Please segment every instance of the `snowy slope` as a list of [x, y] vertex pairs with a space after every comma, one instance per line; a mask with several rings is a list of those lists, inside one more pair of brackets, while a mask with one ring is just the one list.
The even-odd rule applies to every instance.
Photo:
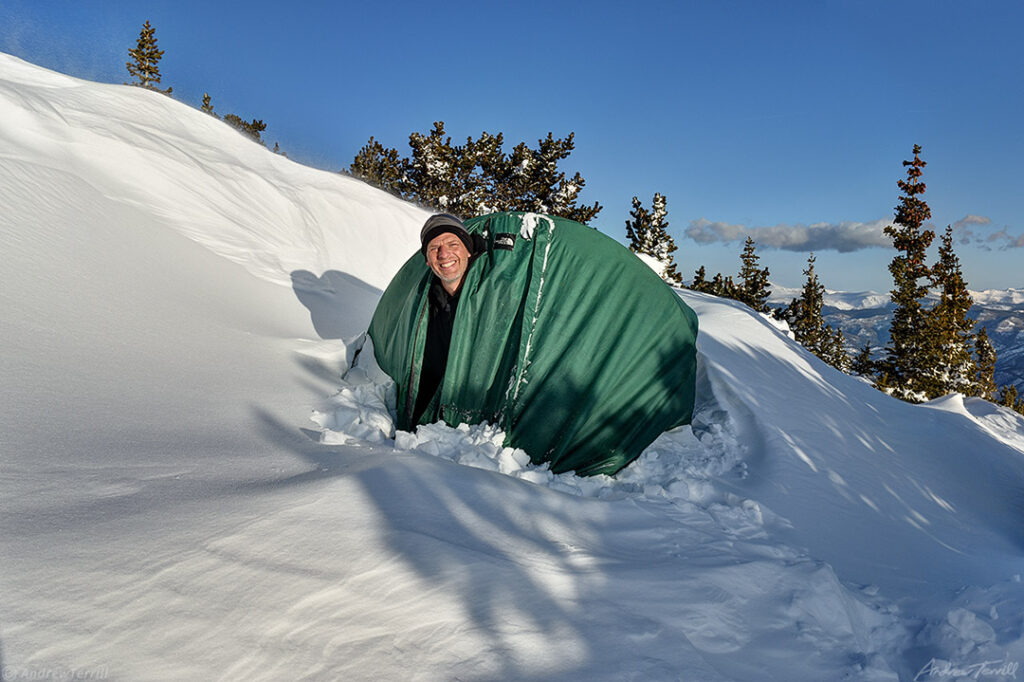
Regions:
[[490, 429], [431, 427], [391, 439], [375, 435], [382, 387], [345, 372], [380, 291], [415, 246], [424, 212], [340, 175], [305, 168], [267, 151], [206, 115], [152, 92], [74, 80], [0, 54], [0, 315], [0, 659], [4, 680], [91, 674], [117, 680], [244, 679], [911, 680], [927, 665], [1023, 660], [1020, 514], [1024, 501], [1024, 420], [986, 403], [954, 397], [917, 407], [898, 403], [821, 364], [760, 317], [727, 301], [683, 291], [701, 318], [702, 401], [697, 428], [669, 433], [617, 479], [577, 479], [529, 466]]

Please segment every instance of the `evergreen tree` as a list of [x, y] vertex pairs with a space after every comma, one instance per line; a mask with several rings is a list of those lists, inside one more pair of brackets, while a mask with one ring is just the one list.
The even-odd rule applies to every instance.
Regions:
[[1024, 414], [1024, 398], [1019, 398], [1017, 388], [1011, 384], [1001, 387], [997, 400], [997, 404], [1007, 407]]
[[716, 273], [711, 284], [711, 293], [717, 296], [740, 301], [738, 288], [734, 282], [732, 276], [723, 277], [720, 273]]
[[654, 258], [661, 264], [660, 276], [668, 283], [675, 286], [682, 286], [682, 279], [676, 268], [672, 254], [677, 248], [672, 237], [667, 232], [668, 223], [667, 218], [666, 197], [655, 192], [652, 202], [652, 211], [647, 211], [635, 195], [632, 200], [631, 220], [626, 221], [627, 237], [630, 241], [629, 247], [634, 253], [645, 254]]
[[852, 363], [850, 370], [852, 374], [869, 378], [873, 377], [875, 372], [875, 363], [872, 357], [872, 345], [867, 341]]
[[994, 377], [995, 366], [997, 359], [997, 354], [988, 336], [986, 328], [982, 326], [975, 337], [975, 362], [977, 369], [975, 386], [972, 394], [990, 401], [994, 399], [996, 388]]
[[712, 279], [709, 288], [709, 292], [716, 296], [725, 297], [732, 297], [727, 295], [727, 291], [732, 287], [727, 287], [725, 282], [721, 273], [716, 273]]
[[696, 291], [707, 291], [708, 283], [706, 279], [706, 271], [705, 266], [701, 265], [695, 273], [690, 285], [689, 288]]
[[820, 282], [814, 269], [815, 258], [812, 252], [808, 258], [808, 268], [802, 271], [806, 278], [800, 297], [793, 300], [785, 310], [784, 318], [788, 323], [797, 341], [811, 349], [820, 357], [827, 338], [831, 337], [831, 332], [826, 332], [826, 325], [822, 314], [824, 287]]
[[350, 167], [351, 174], [386, 191], [390, 192], [404, 198], [403, 188], [405, 183], [402, 182], [405, 173], [404, 160], [400, 158], [398, 151], [393, 148], [386, 148], [371, 136], [367, 144], [361, 148]]
[[898, 187], [903, 191], [896, 209], [894, 224], [887, 226], [884, 231], [891, 237], [898, 252], [888, 267], [895, 283], [890, 296], [895, 305], [890, 331], [890, 340], [880, 373], [886, 377], [886, 383], [895, 397], [916, 402], [927, 399], [925, 376], [928, 372], [928, 336], [930, 329], [926, 310], [922, 304], [928, 288], [923, 282], [931, 273], [925, 261], [926, 252], [934, 237], [934, 232], [922, 228], [931, 215], [930, 208], [918, 195], [925, 193], [926, 185], [920, 180], [926, 163], [920, 157], [921, 147], [915, 144], [913, 148], [914, 160], [902, 162], [907, 169], [907, 179], [898, 181]]
[[973, 303], [962, 274], [960, 262], [953, 248], [952, 228], [948, 226], [941, 240], [938, 262], [931, 268], [931, 284], [938, 289], [939, 301], [926, 315], [928, 331], [923, 350], [926, 361], [922, 378], [922, 388], [929, 399], [956, 392], [971, 396], [976, 390], [978, 369], [971, 354], [975, 343], [973, 331], [974, 320], [968, 317], [968, 312]]
[[850, 357], [846, 350], [845, 336], [841, 329], [834, 329], [827, 325], [825, 330], [832, 331], [831, 335], [828, 340], [826, 346], [822, 359], [826, 362], [840, 371], [845, 373], [849, 373], [852, 366], [852, 362]]
[[850, 370], [851, 363], [845, 348], [845, 340], [841, 330], [835, 329], [826, 324], [822, 312], [825, 287], [820, 282], [814, 269], [815, 258], [812, 252], [808, 259], [808, 267], [802, 273], [807, 277], [800, 296], [792, 300], [790, 304], [775, 316], [787, 321], [796, 340], [825, 362], [845, 372]]
[[223, 121], [245, 134], [261, 144], [264, 144], [262, 139], [261, 134], [266, 128], [266, 124], [261, 120], [254, 119], [250, 122], [245, 121], [236, 115], [228, 113], [223, 117]]
[[526, 191], [519, 196], [521, 208], [505, 210], [527, 210], [560, 216], [585, 224], [590, 222], [602, 208], [596, 201], [592, 206], [576, 206], [578, 193], [585, 187], [585, 180], [579, 172], [567, 180], [564, 172], [559, 170], [558, 163], [569, 156], [574, 149], [574, 132], [566, 138], [554, 138], [550, 131], [546, 138], [539, 140], [536, 151], [522, 143], [515, 148], [507, 164], [509, 171], [525, 175]]
[[409, 192], [421, 203], [451, 214], [464, 216], [476, 214], [478, 203], [474, 185], [474, 159], [467, 157], [467, 148], [452, 145], [452, 139], [445, 133], [444, 122], [438, 121], [427, 135], [415, 132], [410, 135], [409, 142], [412, 152], [402, 179], [409, 187]]
[[693, 290], [711, 294], [719, 297], [739, 300], [736, 286], [731, 276], [725, 277], [720, 273], [716, 273], [711, 280], [706, 280], [706, 270], [703, 265], [696, 272], [690, 287]]
[[166, 94], [171, 94], [173, 88], [162, 90], [155, 86], [161, 82], [161, 78], [158, 65], [165, 51], [158, 50], [155, 30], [147, 19], [140, 33], [136, 48], [128, 51], [132, 61], [125, 63], [129, 74], [137, 81], [132, 84]]
[[201, 111], [217, 117], [218, 116], [214, 113], [214, 109], [211, 103], [211, 98], [208, 93], [204, 93], [202, 102]]
[[768, 312], [769, 308], [766, 302], [770, 294], [769, 281], [769, 269], [758, 269], [759, 257], [756, 253], [755, 241], [748, 235], [741, 257], [742, 266], [739, 275], [740, 285], [735, 288], [735, 298], [759, 312]]
[[554, 138], [551, 133], [533, 149], [524, 143], [517, 145], [509, 155], [503, 151], [503, 135], [483, 132], [478, 139], [467, 138], [465, 145], [454, 145], [445, 132], [443, 122], [435, 122], [433, 130], [426, 134], [412, 133], [408, 141], [412, 152], [410, 158], [401, 158], [396, 150], [387, 149], [373, 139], [359, 152], [351, 167], [352, 174], [408, 199], [461, 216], [471, 216], [497, 211], [528, 211], [560, 216], [587, 223], [602, 209], [598, 202], [591, 206], [576, 206], [578, 195], [586, 183], [578, 172], [570, 179], [557, 167], [574, 149], [574, 133], [563, 139]]

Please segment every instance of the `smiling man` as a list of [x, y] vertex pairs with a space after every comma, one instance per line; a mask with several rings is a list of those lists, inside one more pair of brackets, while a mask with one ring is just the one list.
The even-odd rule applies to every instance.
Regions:
[[476, 242], [457, 217], [447, 214], [438, 214], [430, 217], [425, 223], [421, 231], [421, 250], [434, 276], [428, 295], [429, 307], [429, 319], [419, 386], [414, 414], [414, 424], [429, 409], [436, 411], [436, 407], [432, 405], [445, 373], [457, 305], [462, 284], [467, 270], [474, 257], [480, 251]]

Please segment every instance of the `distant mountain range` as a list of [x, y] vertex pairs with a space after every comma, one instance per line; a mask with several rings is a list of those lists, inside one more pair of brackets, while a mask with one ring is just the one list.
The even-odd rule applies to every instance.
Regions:
[[[986, 328], [998, 356], [995, 379], [998, 385], [1014, 384], [1019, 391], [1024, 391], [1024, 289], [971, 291], [975, 303], [969, 312], [979, 325]], [[825, 291], [823, 313], [828, 325], [842, 329], [847, 338], [849, 349], [855, 353], [869, 342], [873, 348], [883, 348], [889, 342], [889, 330], [893, 307], [888, 293]], [[787, 304], [800, 294], [800, 290], [774, 285], [769, 303], [778, 306]]]

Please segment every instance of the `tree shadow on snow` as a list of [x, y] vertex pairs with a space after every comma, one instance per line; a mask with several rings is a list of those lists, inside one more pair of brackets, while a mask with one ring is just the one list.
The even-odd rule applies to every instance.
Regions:
[[[802, 348], [793, 348], [794, 355], [769, 353], [759, 345], [702, 336], [699, 344], [705, 354], [722, 360], [713, 367], [711, 383], [728, 388], [732, 401], [743, 403], [766, 446], [765, 455], [748, 461], [748, 477], [736, 485], [737, 492], [767, 505], [773, 511], [800, 524], [783, 537], [831, 564], [843, 579], [865, 583], [879, 577], [878, 563], [888, 566], [886, 574], [903, 589], [919, 589], [931, 579], [935, 589], [958, 584], [958, 571], [983, 570], [984, 558], [969, 556], [969, 547], [953, 545], [974, 534], [967, 528], [984, 526], [1019, 550], [1024, 547], [1024, 527], [1018, 522], [1024, 505], [1024, 492], [1014, 482], [1024, 478], [1024, 466], [1015, 452], [979, 429], [966, 415], [905, 403], [885, 395], [870, 386], [827, 365]], [[873, 558], [881, 531], [890, 535], [886, 556]], [[931, 576], [922, 575], [922, 558], [932, 555]], [[964, 453], [958, 443], [972, 443], [984, 453]], [[791, 486], [806, 494], [790, 495]]]
[[[629, 679], [676, 679], [672, 670], [682, 661], [688, 671], [707, 669], [703, 679], [721, 679], [711, 663], [687, 639], [682, 628], [668, 627], [618, 602], [615, 594], [636, 589], [637, 556], [656, 554], [655, 566], [665, 559], [650, 547], [649, 534], [622, 531], [619, 513], [635, 514], [633, 503], [580, 498], [490, 471], [469, 467], [417, 452], [394, 451], [392, 445], [323, 446], [263, 409], [253, 408], [266, 440], [295, 453], [311, 467], [307, 472], [252, 486], [270, 489], [311, 484], [342, 476], [357, 482], [379, 513], [380, 537], [430, 591], [445, 594], [441, 607], [459, 617], [438, 616], [437, 632], [457, 631], [466, 648], [444, 654], [423, 652], [425, 663], [440, 666], [436, 672], [460, 679]], [[569, 384], [549, 388], [559, 393], [555, 403], [578, 409], [589, 400], [586, 389]], [[658, 598], [670, 619], [684, 616], [685, 607], [669, 586]], [[644, 419], [638, 411], [624, 410], [610, 427], [624, 430]], [[655, 639], [634, 636], [638, 626], [659, 632]], [[395, 632], [395, 638], [407, 638], [411, 633]]]

